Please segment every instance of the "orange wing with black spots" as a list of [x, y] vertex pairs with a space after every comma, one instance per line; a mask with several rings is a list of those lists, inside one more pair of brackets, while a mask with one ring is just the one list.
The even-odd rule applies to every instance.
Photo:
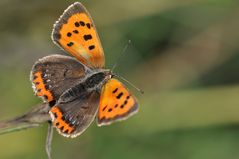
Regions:
[[111, 124], [112, 122], [126, 119], [127, 118], [137, 112], [138, 108], [138, 105], [136, 99], [126, 88], [122, 83], [115, 79], [110, 79], [104, 86], [102, 89], [98, 113], [98, 126]]
[[89, 67], [94, 68], [100, 68], [104, 67], [105, 63], [104, 54], [95, 26], [92, 19], [87, 11], [81, 3], [77, 2], [68, 7], [63, 14], [55, 24], [53, 29], [52, 36], [53, 41], [57, 44], [67, 52], [71, 54], [83, 63]]
[[60, 55], [50, 55], [38, 60], [33, 66], [30, 77], [31, 77], [32, 85], [36, 95], [43, 98], [43, 100], [48, 102], [52, 107], [54, 104], [65, 91], [72, 87], [85, 76], [86, 72], [86, 70], [85, 66], [80, 63], [79, 61], [74, 58], [66, 56]]

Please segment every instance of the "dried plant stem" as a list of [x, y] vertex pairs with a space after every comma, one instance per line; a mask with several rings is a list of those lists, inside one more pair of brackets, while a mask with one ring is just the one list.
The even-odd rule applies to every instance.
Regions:
[[48, 158], [48, 159], [52, 159], [51, 154], [51, 147], [53, 136], [53, 127], [51, 123], [49, 123], [48, 127], [48, 131], [46, 140], [46, 144], [45, 147]]
[[42, 103], [44, 104], [39, 104], [35, 106], [28, 112], [18, 117], [8, 120], [4, 121], [0, 121], [0, 135], [12, 132], [19, 131], [25, 129], [39, 126], [42, 123], [46, 122], [50, 120], [50, 117], [48, 113], [49, 109], [49, 107], [47, 103]]

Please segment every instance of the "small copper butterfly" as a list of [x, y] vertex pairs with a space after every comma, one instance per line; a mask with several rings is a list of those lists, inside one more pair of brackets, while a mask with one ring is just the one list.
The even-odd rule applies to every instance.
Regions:
[[55, 24], [52, 33], [52, 40], [62, 49], [74, 56], [74, 58], [72, 57], [60, 55], [50, 55], [38, 60], [33, 66], [31, 73], [31, 79], [35, 94], [43, 99], [44, 101], [49, 103], [50, 109], [49, 111], [53, 125], [61, 135], [68, 137], [75, 137], [81, 134], [91, 123], [96, 117], [98, 126], [107, 125], [113, 122], [122, 120], [137, 112], [138, 108], [138, 104], [136, 99], [126, 88], [122, 83], [115, 79], [111, 71], [103, 68], [105, 64], [104, 53], [95, 26], [89, 13], [81, 3], [77, 2], [68, 7], [63, 14]]

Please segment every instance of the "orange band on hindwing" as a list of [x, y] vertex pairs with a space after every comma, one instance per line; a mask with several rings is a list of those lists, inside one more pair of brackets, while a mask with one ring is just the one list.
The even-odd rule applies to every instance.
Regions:
[[65, 134], [65, 135], [70, 134], [74, 131], [74, 127], [73, 127], [69, 124], [65, 122], [67, 121], [64, 121], [62, 113], [60, 109], [56, 106], [55, 106], [51, 108], [50, 113], [52, 117], [53, 121], [53, 125], [57, 128], [59, 132]]
[[35, 72], [33, 75], [33, 83], [35, 87], [35, 94], [40, 97], [42, 97], [49, 102], [53, 101], [53, 94], [47, 89], [43, 79], [42, 72], [38, 71], [40, 72]]

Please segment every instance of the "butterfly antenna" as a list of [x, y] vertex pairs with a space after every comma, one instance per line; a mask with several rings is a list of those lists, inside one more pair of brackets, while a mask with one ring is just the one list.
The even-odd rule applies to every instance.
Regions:
[[126, 82], [134, 88], [139, 92], [142, 94], [144, 94], [144, 91], [137, 87], [132, 83], [123, 77], [116, 74], [113, 74], [113, 76], [115, 76], [121, 79]]
[[113, 66], [111, 70], [113, 71], [111, 72], [113, 72], [117, 65], [121, 60], [123, 56], [124, 54], [125, 56], [126, 51], [131, 43], [131, 40], [128, 40], [128, 42], [123, 49], [121, 55], [117, 60], [115, 64]]

